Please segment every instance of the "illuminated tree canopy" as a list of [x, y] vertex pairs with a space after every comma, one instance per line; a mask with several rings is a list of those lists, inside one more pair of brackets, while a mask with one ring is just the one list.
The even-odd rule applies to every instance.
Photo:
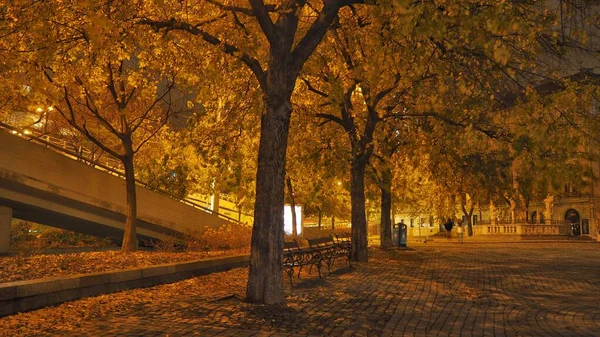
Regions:
[[175, 194], [226, 192], [233, 195], [239, 208], [254, 214], [251, 254], [246, 300], [251, 303], [284, 304], [282, 269], [283, 213], [286, 180], [295, 200], [317, 215], [351, 218], [353, 260], [368, 262], [366, 199], [381, 199], [382, 247], [389, 247], [392, 201], [440, 215], [457, 205], [466, 216], [478, 205], [500, 200], [525, 209], [530, 201], [550, 192], [556, 180], [588, 175], [581, 163], [590, 158], [581, 148], [600, 140], [597, 113], [599, 76], [589, 69], [598, 64], [598, 8], [573, 2], [466, 0], [429, 1], [311, 0], [260, 1], [248, 0], [146, 1], [142, 0], [88, 1], [40, 1], [12, 0], [0, 6], [0, 72], [5, 80], [0, 84], [0, 119], [5, 120], [12, 112], [39, 105], [52, 106], [61, 128], [85, 136], [90, 142], [123, 163], [127, 178], [128, 214], [123, 250], [135, 249], [135, 174]]

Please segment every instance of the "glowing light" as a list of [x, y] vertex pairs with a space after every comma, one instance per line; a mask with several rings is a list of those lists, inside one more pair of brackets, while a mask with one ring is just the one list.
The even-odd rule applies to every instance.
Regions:
[[31, 131], [26, 129], [26, 130], [23, 131], [24, 134], [27, 135], [31, 134]]
[[[285, 205], [284, 208], [284, 230], [286, 234], [291, 235], [293, 227], [292, 226], [292, 221], [291, 206], [289, 205]], [[302, 231], [303, 214], [302, 213], [302, 206], [295, 206], [296, 211], [297, 229], [297, 234], [300, 235]]]
[[51, 105], [49, 108], [48, 106], [48, 111], [53, 111], [53, 107]]
[[19, 133], [15, 130], [12, 130], [11, 132], [12, 134], [16, 134]]
[[44, 110], [40, 107], [39, 107], [35, 110], [38, 112], [42, 112]]

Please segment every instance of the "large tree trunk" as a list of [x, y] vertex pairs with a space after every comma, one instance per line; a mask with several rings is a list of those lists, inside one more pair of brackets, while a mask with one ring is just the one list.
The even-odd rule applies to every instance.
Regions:
[[[246, 301], [251, 303], [270, 304], [283, 304], [285, 300], [283, 289], [283, 276], [282, 257], [284, 233], [283, 228], [284, 196], [286, 151], [291, 111], [290, 97], [293, 87], [293, 82], [288, 94], [283, 96], [278, 92], [265, 92], [265, 103], [267, 111], [261, 118], [261, 132], [259, 148], [256, 184], [256, 192], [249, 272], [246, 295]], [[274, 88], [280, 89], [275, 83]]]
[[320, 207], [318, 210], [318, 227], [319, 231], [322, 230], [322, 210]]
[[392, 172], [390, 167], [383, 169], [381, 182], [380, 186], [381, 194], [381, 217], [380, 240], [380, 248], [388, 248], [392, 247], [391, 218], [392, 200], [391, 190], [392, 178]]
[[467, 220], [467, 232], [468, 236], [472, 236], [473, 235], [473, 231], [472, 216], [474, 208], [472, 205], [470, 209], [468, 212], [464, 206], [463, 209], [463, 213], [465, 217]]
[[359, 159], [354, 159], [351, 168], [351, 203], [352, 241], [352, 259], [355, 261], [364, 262], [368, 262], [368, 256], [367, 225], [365, 207], [365, 189], [364, 180], [366, 161]]
[[125, 151], [125, 155], [122, 159], [125, 168], [126, 198], [126, 219], [122, 247], [122, 252], [131, 252], [137, 250], [137, 236], [136, 232], [137, 212], [136, 190], [134, 170], [133, 159], [133, 151], [131, 143], [124, 142]]
[[335, 230], [335, 216], [332, 216], [331, 221], [331, 227], [332, 231]]
[[288, 177], [286, 181], [287, 182], [288, 192], [291, 210], [292, 222], [292, 235], [294, 238], [298, 236], [297, 229], [297, 221], [295, 209], [295, 200], [292, 183], [290, 177]]
[[472, 216], [474, 209], [474, 204], [472, 201], [469, 210], [467, 210], [466, 201], [466, 196], [465, 194], [461, 194], [461, 209], [462, 207], [464, 217], [467, 219], [467, 228], [468, 236], [472, 236], [473, 234]]

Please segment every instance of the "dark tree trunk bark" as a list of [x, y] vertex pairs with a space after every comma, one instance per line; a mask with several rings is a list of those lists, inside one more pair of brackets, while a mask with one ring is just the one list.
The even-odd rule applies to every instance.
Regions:
[[334, 230], [335, 230], [335, 216], [332, 216], [331, 221], [331, 229]]
[[285, 81], [281, 78], [276, 78], [280, 81], [273, 84], [274, 91], [265, 93], [266, 112], [261, 119], [261, 132], [258, 159], [258, 165], [256, 183], [256, 192], [249, 272], [246, 295], [246, 301], [250, 303], [271, 304], [283, 304], [285, 300], [283, 289], [283, 276], [282, 257], [284, 233], [283, 228], [284, 196], [286, 152], [291, 112], [290, 98], [294, 82], [289, 88], [288, 92], [283, 95], [277, 91], [282, 90]]
[[137, 217], [137, 207], [136, 190], [134, 169], [133, 160], [133, 151], [131, 142], [124, 141], [125, 154], [122, 159], [125, 170], [126, 196], [126, 220], [122, 245], [122, 252], [134, 252], [137, 248], [137, 235], [136, 231]]
[[467, 225], [468, 232], [468, 236], [472, 236], [473, 235], [472, 216], [474, 210], [474, 206], [472, 203], [470, 210], [467, 210], [466, 207], [465, 202], [462, 202], [463, 199], [461, 199], [461, 204], [463, 212], [464, 215], [467, 220], [468, 227]]
[[298, 236], [297, 229], [297, 222], [295, 208], [295, 200], [291, 178], [288, 177], [286, 181], [287, 183], [289, 197], [291, 210], [292, 220], [292, 235], [294, 238]]
[[355, 261], [364, 262], [368, 262], [368, 256], [367, 225], [365, 207], [365, 196], [364, 179], [366, 163], [364, 160], [354, 158], [351, 169], [351, 203], [352, 241], [352, 259]]
[[381, 182], [380, 186], [381, 192], [381, 217], [380, 240], [380, 248], [388, 248], [392, 247], [391, 219], [392, 199], [391, 191], [392, 177], [392, 172], [390, 167], [383, 169]]
[[322, 230], [322, 210], [320, 207], [318, 210], [318, 227], [319, 231]]
[[472, 207], [471, 211], [468, 216], [468, 236], [472, 236], [473, 234], [473, 230], [472, 217], [473, 209]]

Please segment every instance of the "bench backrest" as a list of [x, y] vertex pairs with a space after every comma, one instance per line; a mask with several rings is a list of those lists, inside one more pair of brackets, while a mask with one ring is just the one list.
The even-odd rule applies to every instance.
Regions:
[[351, 242], [351, 235], [348, 233], [343, 233], [341, 234], [332, 234], [332, 238], [335, 235], [335, 240], [338, 244], [339, 243]]
[[309, 242], [310, 247], [322, 247], [332, 245], [334, 244], [334, 242], [331, 236], [327, 236], [329, 237], [322, 237], [318, 238], [308, 239], [308, 244]]
[[300, 248], [298, 242], [295, 240], [291, 241], [285, 241], [284, 244], [284, 252], [288, 251], [292, 251], [299, 250]]

